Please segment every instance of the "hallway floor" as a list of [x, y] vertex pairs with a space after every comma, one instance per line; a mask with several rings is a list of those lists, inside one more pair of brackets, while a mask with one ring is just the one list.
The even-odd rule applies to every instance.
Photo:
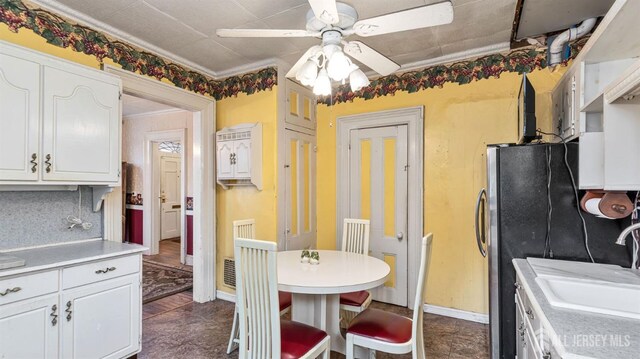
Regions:
[[[238, 358], [237, 351], [227, 356], [226, 350], [234, 312], [234, 304], [222, 300], [201, 304], [193, 302], [190, 297], [192, 293], [187, 291], [142, 306], [144, 316], [143, 323], [142, 351], [137, 358]], [[488, 330], [487, 325], [425, 313], [425, 340], [428, 359], [488, 359]], [[411, 311], [405, 308], [374, 302], [371, 306], [411, 317]], [[380, 352], [376, 358], [410, 358], [410, 355], [391, 356]], [[331, 359], [345, 358], [340, 354], [332, 353]]]
[[180, 263], [180, 238], [176, 237], [159, 241], [159, 253], [155, 255], [144, 255], [143, 260], [158, 264], [192, 272], [192, 266], [187, 265]]

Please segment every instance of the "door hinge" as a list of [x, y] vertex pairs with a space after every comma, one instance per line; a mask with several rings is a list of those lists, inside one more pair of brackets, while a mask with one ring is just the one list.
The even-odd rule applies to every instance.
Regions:
[[118, 170], [118, 177], [122, 176], [121, 175], [121, 170]]
[[122, 98], [122, 92], [119, 92], [119, 100], [123, 99]]

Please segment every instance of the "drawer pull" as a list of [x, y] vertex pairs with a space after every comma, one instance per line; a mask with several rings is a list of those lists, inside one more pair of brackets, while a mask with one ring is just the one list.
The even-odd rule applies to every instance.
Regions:
[[105, 269], [100, 269], [95, 271], [96, 274], [102, 274], [117, 270], [116, 269], [116, 267], [109, 267]]
[[65, 312], [67, 313], [66, 319], [68, 320], [66, 321], [70, 321], [72, 317], [72, 309], [71, 311], [72, 302], [70, 301], [69, 300], [66, 304], [66, 308]]
[[57, 305], [54, 304], [51, 309], [52, 311], [52, 313], [50, 315], [52, 318], [51, 322], [53, 327], [54, 326], [57, 324], [57, 317], [58, 319], [57, 310]]
[[526, 313], [530, 320], [533, 320], [534, 319], [534, 315], [531, 309], [527, 309], [529, 310], [526, 310]]
[[11, 293], [13, 293], [21, 291], [23, 289], [20, 287], [15, 287], [13, 288], [7, 288], [4, 292], [0, 292], [0, 296], [5, 296]]

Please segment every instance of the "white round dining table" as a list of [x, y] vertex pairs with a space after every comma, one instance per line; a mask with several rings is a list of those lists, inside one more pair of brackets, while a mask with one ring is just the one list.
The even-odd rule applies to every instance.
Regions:
[[320, 258], [319, 264], [301, 263], [301, 250], [278, 252], [277, 270], [279, 290], [292, 293], [292, 320], [310, 325], [323, 330], [331, 336], [331, 350], [344, 354], [346, 350], [346, 342], [340, 332], [340, 294], [375, 288], [383, 284], [390, 272], [390, 268], [388, 264], [377, 258], [361, 254], [328, 250], [318, 250]]

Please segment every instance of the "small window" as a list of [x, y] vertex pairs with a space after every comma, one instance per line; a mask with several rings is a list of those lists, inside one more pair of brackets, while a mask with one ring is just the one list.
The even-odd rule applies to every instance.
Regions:
[[181, 144], [178, 142], [168, 141], [164, 141], [159, 144], [159, 151], [163, 152], [180, 154], [181, 152]]

